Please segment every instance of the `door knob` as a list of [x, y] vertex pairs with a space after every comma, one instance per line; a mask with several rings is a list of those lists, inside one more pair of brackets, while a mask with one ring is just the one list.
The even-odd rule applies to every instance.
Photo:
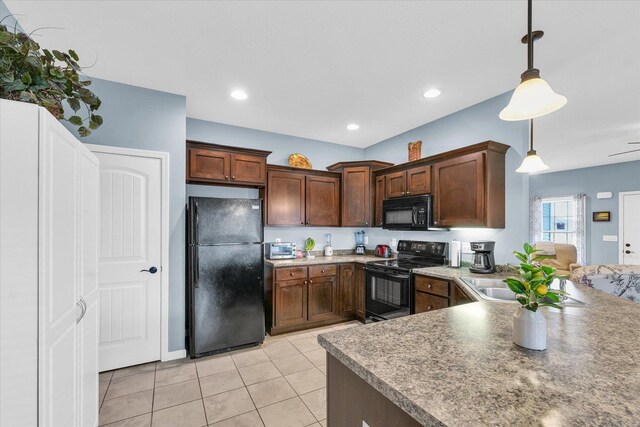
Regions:
[[139, 271], [142, 272], [148, 272], [152, 274], [154, 274], [159, 270], [154, 266], [153, 266], [148, 269], [144, 269]]
[[626, 247], [630, 247], [631, 245], [628, 243], [625, 244]]
[[626, 255], [627, 254], [634, 253], [634, 252], [629, 250], [625, 250]]

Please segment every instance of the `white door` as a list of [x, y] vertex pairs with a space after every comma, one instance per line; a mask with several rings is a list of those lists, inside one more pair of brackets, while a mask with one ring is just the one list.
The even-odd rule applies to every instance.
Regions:
[[40, 295], [39, 304], [40, 308], [39, 385], [40, 425], [56, 427], [81, 425], [76, 418], [79, 409], [77, 404], [78, 386], [77, 322], [81, 314], [81, 305], [76, 295], [79, 280], [78, 257], [78, 178], [78, 141], [51, 116], [41, 113], [40, 158], [40, 203], [41, 211], [39, 227], [40, 233]]
[[621, 263], [629, 265], [640, 265], [640, 192], [627, 192], [625, 193], [620, 193], [621, 223], [621, 242], [622, 246]]
[[109, 370], [156, 360], [161, 358], [161, 312], [162, 200], [162, 159], [155, 157], [145, 157], [140, 150], [132, 150], [118, 149], [118, 153], [100, 151], [100, 147], [90, 147], [100, 162], [100, 244], [98, 262], [98, 274], [100, 305], [100, 336], [99, 359], [100, 371]]

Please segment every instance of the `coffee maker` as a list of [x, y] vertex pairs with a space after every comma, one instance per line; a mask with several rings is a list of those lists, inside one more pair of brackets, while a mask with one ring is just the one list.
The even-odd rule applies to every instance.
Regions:
[[469, 267], [469, 271], [474, 273], [487, 274], [495, 272], [495, 260], [493, 252], [495, 245], [495, 241], [477, 241], [475, 242], [470, 242], [471, 249], [474, 253], [473, 262], [472, 266]]

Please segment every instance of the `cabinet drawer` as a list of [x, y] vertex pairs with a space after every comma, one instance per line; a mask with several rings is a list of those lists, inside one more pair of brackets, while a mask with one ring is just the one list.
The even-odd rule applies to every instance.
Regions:
[[300, 279], [307, 278], [307, 267], [289, 267], [287, 268], [280, 268], [276, 269], [276, 281], [280, 281], [295, 280]]
[[415, 313], [421, 313], [439, 309], [446, 308], [449, 306], [449, 299], [442, 297], [422, 292], [416, 291], [415, 294]]
[[449, 297], [449, 282], [444, 280], [435, 279], [428, 277], [416, 275], [415, 278], [415, 290], [418, 291], [426, 292], [438, 295], [445, 297]]
[[313, 278], [318, 277], [336, 276], [336, 264], [326, 265], [309, 266], [308, 269], [309, 277]]

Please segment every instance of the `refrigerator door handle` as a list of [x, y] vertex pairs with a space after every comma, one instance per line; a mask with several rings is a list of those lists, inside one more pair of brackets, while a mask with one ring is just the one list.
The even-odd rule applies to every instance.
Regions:
[[192, 247], [193, 255], [193, 266], [192, 271], [193, 279], [192, 281], [194, 289], [199, 287], [199, 266], [198, 253], [198, 249], [197, 245]]
[[198, 226], [198, 205], [197, 201], [194, 201], [193, 208], [193, 213], [194, 225], [192, 228], [192, 243], [196, 245], [199, 243], [198, 240], [198, 235], [197, 230], [199, 229]]

